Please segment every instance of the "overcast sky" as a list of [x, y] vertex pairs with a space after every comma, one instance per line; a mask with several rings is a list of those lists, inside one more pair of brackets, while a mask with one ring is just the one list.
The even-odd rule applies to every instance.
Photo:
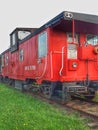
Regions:
[[98, 7], [97, 0], [7, 0], [0, 0], [0, 53], [7, 49], [10, 45], [10, 39], [9, 34], [17, 27], [28, 27], [33, 28], [42, 26], [44, 24], [57, 15], [63, 11], [72, 11], [85, 13], [98, 15]]

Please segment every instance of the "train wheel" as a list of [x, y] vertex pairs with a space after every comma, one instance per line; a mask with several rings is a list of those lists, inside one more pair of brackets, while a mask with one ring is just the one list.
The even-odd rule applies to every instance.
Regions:
[[45, 85], [47, 86], [43, 85], [41, 87], [41, 91], [44, 96], [45, 97], [49, 99], [51, 98], [51, 86], [49, 86]]

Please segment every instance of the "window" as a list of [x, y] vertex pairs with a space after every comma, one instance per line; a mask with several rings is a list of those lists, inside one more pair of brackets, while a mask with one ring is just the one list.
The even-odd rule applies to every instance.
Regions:
[[23, 49], [20, 49], [19, 56], [19, 60], [22, 61], [23, 61]]
[[6, 65], [8, 65], [8, 56], [6, 56]]
[[[73, 38], [72, 33], [68, 33], [67, 36], [67, 40], [69, 43], [73, 42]], [[79, 39], [78, 38], [78, 34], [74, 34], [74, 42], [78, 43]]]
[[38, 56], [41, 57], [45, 56], [47, 53], [47, 33], [45, 32], [41, 34], [38, 36]]
[[67, 51], [68, 55], [68, 59], [77, 59], [77, 45], [75, 44], [68, 44], [68, 53]]
[[1, 60], [1, 65], [3, 68], [4, 64], [4, 55], [2, 55]]
[[12, 46], [16, 44], [16, 36], [14, 32], [12, 35]]
[[87, 43], [93, 45], [94, 45], [98, 44], [98, 36], [96, 35], [91, 34], [87, 34]]
[[28, 31], [18, 31], [18, 39], [21, 40], [22, 40], [29, 35], [30, 35], [30, 32]]
[[15, 30], [14, 32], [10, 34], [10, 41], [11, 39], [10, 45], [11, 49], [11, 53], [17, 50], [18, 48], [18, 42], [17, 31]]

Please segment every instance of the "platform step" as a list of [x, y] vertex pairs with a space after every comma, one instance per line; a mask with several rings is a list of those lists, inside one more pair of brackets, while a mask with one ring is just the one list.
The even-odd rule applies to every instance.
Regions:
[[77, 92], [82, 93], [85, 92], [83, 93], [87, 92], [87, 87], [85, 86], [75, 85], [73, 86], [68, 86], [67, 89], [68, 92]]

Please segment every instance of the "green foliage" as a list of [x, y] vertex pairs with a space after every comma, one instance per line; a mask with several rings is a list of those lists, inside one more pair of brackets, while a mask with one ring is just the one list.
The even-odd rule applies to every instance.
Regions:
[[10, 88], [3, 84], [0, 84], [0, 130], [89, 130], [88, 126], [87, 128], [86, 126], [86, 122], [82, 119], [80, 118], [78, 114], [68, 115], [65, 111], [61, 111], [55, 108], [48, 104], [38, 100], [31, 96], [20, 92], [15, 89]]

